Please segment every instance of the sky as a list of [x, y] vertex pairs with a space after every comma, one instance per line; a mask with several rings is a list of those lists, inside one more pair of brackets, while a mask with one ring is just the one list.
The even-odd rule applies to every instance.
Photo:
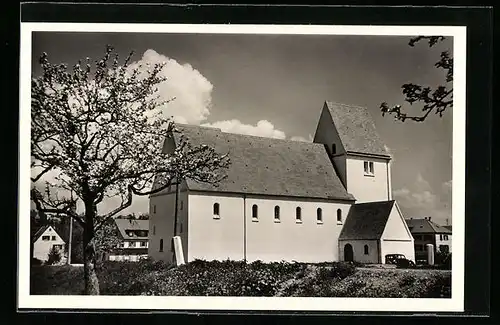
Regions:
[[[430, 49], [425, 42], [412, 47], [408, 46], [409, 37], [393, 36], [286, 35], [100, 33], [50, 32], [34, 32], [32, 39], [32, 76], [40, 75], [39, 55], [46, 51], [50, 62], [74, 65], [79, 59], [103, 57], [106, 44], [112, 45], [123, 59], [133, 50], [133, 62], [167, 62], [163, 73], [168, 79], [159, 89], [159, 94], [165, 99], [176, 98], [164, 109], [164, 114], [175, 117], [178, 122], [219, 127], [222, 131], [301, 141], [311, 141], [324, 101], [328, 100], [341, 103], [366, 107], [372, 115], [378, 132], [392, 155], [392, 186], [394, 195], [406, 218], [430, 216], [439, 224], [451, 224], [452, 130], [452, 111], [448, 109], [442, 117], [432, 114], [422, 123], [397, 121], [388, 116], [382, 117], [379, 103], [400, 104], [419, 115], [420, 106], [408, 107], [401, 92], [401, 85], [410, 82], [433, 86], [443, 84], [444, 71], [434, 68], [442, 50], [452, 50], [452, 38]], [[134, 198], [134, 204], [122, 213], [148, 213], [148, 198]], [[116, 202], [106, 202], [104, 209], [111, 209]]]

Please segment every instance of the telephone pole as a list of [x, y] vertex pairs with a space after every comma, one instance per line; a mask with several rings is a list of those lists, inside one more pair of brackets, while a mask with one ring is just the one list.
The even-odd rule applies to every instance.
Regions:
[[[71, 258], [72, 242], [72, 234], [73, 218], [74, 217], [70, 216], [69, 234], [68, 247], [68, 254], [67, 263], [68, 265], [72, 263], [70, 263]], [[76, 208], [74, 203], [73, 200], [73, 194], [71, 190], [71, 199], [73, 212], [76, 212]]]

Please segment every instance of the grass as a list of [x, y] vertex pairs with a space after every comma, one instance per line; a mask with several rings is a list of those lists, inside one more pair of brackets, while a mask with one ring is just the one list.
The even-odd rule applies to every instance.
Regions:
[[[152, 295], [175, 296], [185, 295], [196, 296], [255, 296], [340, 297], [419, 298], [451, 298], [451, 272], [444, 270], [361, 268], [343, 263], [324, 263], [317, 265], [310, 265], [298, 263], [275, 263], [267, 264], [258, 262], [249, 264], [228, 261], [218, 262], [195, 261], [177, 268], [158, 262], [143, 261], [139, 262], [106, 262], [98, 270], [101, 295]], [[78, 295], [83, 293], [83, 267], [65, 266], [33, 266], [31, 270], [31, 294], [66, 295]]]

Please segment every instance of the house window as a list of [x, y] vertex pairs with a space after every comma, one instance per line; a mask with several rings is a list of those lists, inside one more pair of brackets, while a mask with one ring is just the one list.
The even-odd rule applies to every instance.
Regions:
[[153, 226], [153, 235], [155, 235], [156, 231], [156, 226]]
[[343, 210], [339, 209], [337, 211], [337, 223], [342, 223], [342, 211]]
[[332, 155], [336, 154], [336, 144], [334, 144], [336, 143], [332, 144]]
[[300, 207], [296, 207], [296, 220], [297, 222], [301, 222], [302, 220], [301, 213], [301, 209]]
[[56, 240], [56, 236], [52, 236], [51, 240], [52, 238], [52, 241], [55, 241]]
[[213, 214], [215, 218], [220, 217], [220, 207], [219, 203], [215, 203], [213, 206]]
[[365, 161], [364, 164], [364, 171], [365, 175], [374, 175], [374, 163], [372, 162]]
[[323, 221], [322, 214], [322, 210], [323, 209], [319, 208], [317, 210], [317, 221], [318, 223], [322, 223]]
[[279, 221], [280, 219], [280, 208], [279, 206], [275, 206], [274, 211], [274, 217], [275, 221]]
[[183, 201], [181, 201], [180, 204], [180, 210], [183, 210]]
[[141, 241], [140, 244], [141, 247], [146, 247], [146, 242], [145, 241]]
[[163, 252], [163, 239], [160, 239], [159, 250], [159, 252]]
[[53, 248], [56, 250], [61, 250], [62, 249], [62, 245], [53, 245]]
[[259, 220], [258, 219], [258, 206], [254, 204], [252, 207], [252, 219], [255, 221]]
[[45, 241], [49, 241], [50, 240], [50, 236], [42, 236], [42, 240]]
[[156, 205], [153, 205], [153, 213], [156, 213]]
[[440, 252], [447, 253], [449, 253], [449, 246], [447, 245], [440, 245], [439, 248]]
[[367, 255], [369, 254], [369, 249], [368, 245], [364, 245], [364, 254]]
[[446, 242], [448, 239], [448, 235], [444, 235], [443, 238]]
[[125, 242], [121, 242], [120, 245], [121, 248], [124, 248], [125, 246]]
[[440, 239], [442, 242], [443, 238], [443, 235], [441, 233], [440, 235]]

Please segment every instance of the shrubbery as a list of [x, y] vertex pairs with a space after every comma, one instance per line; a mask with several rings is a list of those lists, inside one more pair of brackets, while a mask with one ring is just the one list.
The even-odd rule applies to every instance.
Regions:
[[59, 263], [61, 260], [61, 254], [58, 249], [57, 249], [53, 246], [50, 250], [48, 255], [48, 259], [46, 262], [47, 265], [53, 265]]
[[[434, 297], [449, 296], [450, 276], [432, 275], [427, 276], [417, 275], [443, 271], [406, 271], [402, 270], [382, 271], [357, 270], [353, 264], [341, 262], [325, 263], [318, 265], [309, 265], [301, 263], [288, 263], [282, 262], [272, 263], [233, 261], [207, 261], [197, 260], [178, 267], [162, 262], [150, 260], [141, 260], [137, 262], [104, 262], [97, 271], [100, 281], [101, 295], [152, 295], [175, 296], [282, 296], [315, 297]], [[83, 290], [83, 267], [61, 266], [48, 268], [42, 267], [32, 268], [31, 284], [32, 294], [81, 294]]]

